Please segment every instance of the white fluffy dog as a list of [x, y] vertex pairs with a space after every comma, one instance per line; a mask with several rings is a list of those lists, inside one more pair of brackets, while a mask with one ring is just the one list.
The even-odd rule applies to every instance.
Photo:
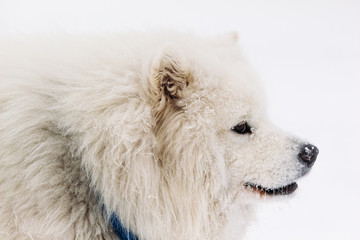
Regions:
[[283, 132], [267, 120], [261, 88], [236, 43], [236, 34], [213, 38], [201, 38], [191, 34], [167, 33], [163, 34], [131, 34], [105, 37], [89, 36], [46, 37], [7, 41], [0, 44], [0, 239], [14, 240], [85, 239], [192, 240], [241, 239], [252, 216], [252, 205], [259, 199], [291, 194], [297, 187], [295, 181], [309, 171], [319, 153], [317, 148]]

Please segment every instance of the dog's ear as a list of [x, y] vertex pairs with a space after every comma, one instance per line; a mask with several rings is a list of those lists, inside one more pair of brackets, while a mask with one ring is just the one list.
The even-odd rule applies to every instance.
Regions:
[[152, 69], [153, 87], [155, 88], [155, 92], [159, 99], [160, 100], [164, 100], [176, 102], [185, 96], [186, 89], [189, 84], [191, 84], [193, 78], [191, 72], [189, 65], [181, 51], [180, 51], [173, 46], [167, 46], [161, 50], [157, 57], [155, 57]]

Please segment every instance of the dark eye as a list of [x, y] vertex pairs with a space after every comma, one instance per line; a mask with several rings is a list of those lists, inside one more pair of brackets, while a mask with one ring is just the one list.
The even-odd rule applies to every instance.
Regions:
[[251, 127], [246, 123], [248, 122], [242, 122], [231, 128], [231, 130], [235, 131], [236, 133], [241, 134], [251, 133]]

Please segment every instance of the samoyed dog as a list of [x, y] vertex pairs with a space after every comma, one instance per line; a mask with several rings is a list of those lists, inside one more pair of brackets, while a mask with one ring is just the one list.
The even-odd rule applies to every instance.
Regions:
[[277, 128], [267, 118], [262, 88], [251, 68], [244, 58], [233, 34], [217, 37], [201, 37], [190, 34], [167, 32], [154, 34], [134, 33], [102, 37], [90, 36], [35, 37], [5, 41], [0, 44], [0, 239], [15, 240], [84, 239], [194, 240], [241, 239], [252, 216], [253, 206], [257, 201], [292, 194], [297, 188], [296, 180], [309, 172], [317, 157], [318, 148]]

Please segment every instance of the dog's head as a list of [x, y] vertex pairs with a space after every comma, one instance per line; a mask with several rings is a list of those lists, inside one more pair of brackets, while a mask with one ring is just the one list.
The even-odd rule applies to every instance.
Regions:
[[224, 189], [233, 196], [264, 196], [287, 195], [293, 193], [297, 187], [296, 180], [307, 173], [315, 162], [319, 151], [315, 146], [309, 143], [283, 131], [271, 123], [266, 116], [266, 108], [262, 90], [255, 75], [244, 59], [237, 45], [230, 42], [226, 44], [217, 44], [211, 43], [189, 47], [184, 50], [176, 46], [166, 47], [154, 62], [153, 73], [155, 81], [153, 87], [157, 97], [156, 113], [157, 121], [156, 133], [160, 144], [158, 155], [165, 165], [169, 162], [183, 158], [194, 166], [200, 162], [206, 162], [211, 173], [207, 173], [217, 180], [216, 185], [217, 189]]

